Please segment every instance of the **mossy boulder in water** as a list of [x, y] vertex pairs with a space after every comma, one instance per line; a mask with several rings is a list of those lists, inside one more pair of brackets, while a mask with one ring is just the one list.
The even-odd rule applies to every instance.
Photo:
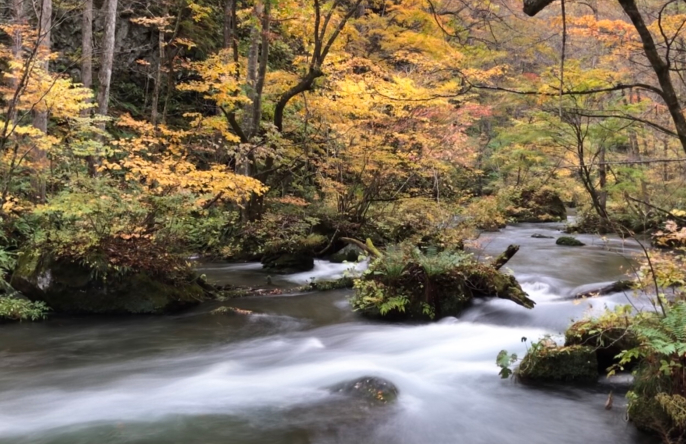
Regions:
[[479, 263], [470, 255], [462, 251], [444, 252], [426, 255], [413, 246], [398, 246], [389, 249], [372, 263], [367, 271], [355, 283], [355, 294], [351, 300], [353, 308], [365, 315], [393, 320], [419, 319], [426, 320], [459, 315], [475, 298], [486, 297], [497, 297], [510, 300], [527, 308], [532, 308], [535, 304], [526, 294], [513, 276], [502, 273], [498, 270], [517, 249], [514, 245], [508, 249], [509, 256], [503, 253], [492, 265]]
[[336, 253], [329, 257], [330, 262], [336, 263], [351, 262], [357, 262], [360, 256], [365, 253], [361, 249], [354, 245], [348, 245]]
[[192, 274], [182, 277], [155, 276], [144, 272], [133, 272], [120, 275], [111, 274], [105, 277], [82, 265], [65, 260], [57, 260], [49, 256], [32, 253], [25, 253], [20, 255], [18, 266], [11, 280], [12, 286], [33, 301], [44, 301], [56, 312], [67, 313], [112, 314], [155, 314], [175, 311], [195, 305], [203, 300], [205, 293]]
[[386, 404], [394, 402], [398, 396], [398, 388], [390, 382], [384, 379], [376, 377], [363, 377], [361, 378], [335, 385], [330, 390], [334, 393], [365, 401], [372, 404]]
[[510, 197], [511, 205], [506, 208], [506, 216], [519, 222], [556, 222], [565, 220], [567, 216], [564, 203], [557, 192], [549, 188], [543, 188], [538, 189], [528, 188], [517, 191]]
[[557, 239], [556, 243], [557, 245], [566, 246], [585, 246], [585, 244], [577, 239], [573, 237], [569, 236], [562, 236]]
[[279, 252], [277, 253], [267, 254], [262, 259], [263, 268], [273, 272], [287, 274], [309, 271], [314, 268], [314, 258], [312, 254], [302, 253]]
[[575, 345], [562, 347], [544, 342], [540, 342], [531, 348], [521, 362], [517, 370], [517, 374], [521, 379], [529, 381], [591, 382], [598, 380], [598, 365], [593, 347]]
[[[593, 348], [598, 364], [598, 370], [602, 373], [612, 366], [620, 361], [617, 357], [622, 351], [632, 349], [640, 346], [639, 341], [635, 334], [630, 330], [626, 324], [622, 325], [621, 318], [605, 318], [597, 320], [587, 320], [579, 321], [571, 325], [565, 333], [565, 346], [589, 346]], [[632, 368], [635, 362], [627, 367]]]

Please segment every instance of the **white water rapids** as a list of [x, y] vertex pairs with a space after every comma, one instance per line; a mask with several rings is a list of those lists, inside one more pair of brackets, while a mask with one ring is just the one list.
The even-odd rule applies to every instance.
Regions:
[[[196, 443], [201, 444], [321, 444], [452, 444], [651, 443], [653, 439], [639, 434], [623, 418], [621, 394], [617, 396], [615, 410], [605, 411], [604, 402], [613, 385], [531, 387], [498, 378], [495, 357], [501, 349], [523, 354], [526, 346], [520, 338], [534, 339], [563, 331], [571, 319], [624, 301], [622, 294], [576, 304], [567, 297], [577, 286], [621, 277], [622, 256], [601, 246], [567, 249], [549, 240], [530, 239], [531, 233], [554, 229], [549, 225], [527, 225], [510, 228], [490, 239], [485, 251], [494, 255], [510, 243], [522, 243], [522, 249], [509, 265], [538, 306], [530, 311], [503, 300], [479, 302], [459, 319], [449, 318], [430, 325], [395, 325], [367, 321], [356, 316], [347, 306], [348, 291], [236, 300], [226, 304], [256, 311], [257, 315], [225, 317], [208, 314], [218, 304], [209, 304], [184, 315], [156, 318], [58, 318], [45, 323], [0, 326], [0, 444]], [[327, 387], [363, 376], [383, 377], [397, 386], [401, 395], [395, 404], [361, 414], [348, 404], [336, 402]], [[209, 265], [202, 270], [217, 281], [262, 282], [265, 276], [255, 265]], [[275, 284], [302, 284], [312, 278], [339, 277], [349, 265], [318, 262], [313, 272], [274, 278]]]

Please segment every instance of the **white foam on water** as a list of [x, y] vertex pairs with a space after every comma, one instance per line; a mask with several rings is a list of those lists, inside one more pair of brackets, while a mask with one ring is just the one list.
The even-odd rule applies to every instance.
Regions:
[[334, 263], [323, 260], [315, 260], [315, 264], [313, 269], [309, 271], [283, 276], [284, 280], [300, 284], [305, 284], [312, 281], [329, 280], [333, 280], [341, 278], [345, 276], [357, 276], [369, 267], [367, 260], [356, 263]]

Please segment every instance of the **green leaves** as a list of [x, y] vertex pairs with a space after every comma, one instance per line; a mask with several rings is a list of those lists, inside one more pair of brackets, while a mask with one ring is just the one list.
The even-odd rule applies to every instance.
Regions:
[[496, 361], [496, 365], [501, 368], [499, 374], [502, 379], [507, 379], [513, 375], [513, 370], [509, 367], [513, 364], [517, 362], [518, 357], [515, 353], [510, 354], [505, 350], [501, 350], [497, 356]]
[[34, 321], [40, 320], [46, 318], [50, 308], [43, 302], [34, 302], [24, 299], [12, 297], [0, 297], [0, 319], [3, 319], [15, 321], [23, 321], [27, 320]]

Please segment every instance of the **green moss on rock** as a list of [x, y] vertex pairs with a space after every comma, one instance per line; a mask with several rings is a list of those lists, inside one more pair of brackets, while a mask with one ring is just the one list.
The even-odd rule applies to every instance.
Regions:
[[592, 347], [595, 351], [600, 372], [603, 372], [613, 365], [620, 361], [615, 357], [623, 351], [632, 349], [639, 346], [639, 341], [635, 334], [629, 329], [627, 325], [622, 325], [622, 318], [612, 317], [607, 318], [579, 321], [571, 325], [565, 333], [565, 346], [579, 345]]
[[517, 370], [517, 375], [524, 380], [535, 381], [587, 382], [595, 382], [598, 378], [598, 365], [594, 349], [592, 347], [575, 345], [562, 347], [539, 343], [527, 353]]
[[20, 255], [18, 266], [11, 280], [12, 286], [33, 301], [43, 301], [56, 312], [68, 313], [115, 314], [152, 314], [176, 311], [199, 303], [204, 299], [205, 293], [192, 274], [183, 277], [155, 276], [142, 272], [134, 272], [104, 276], [98, 275], [83, 265], [63, 260], [57, 260], [45, 255], [37, 257], [33, 253]]
[[557, 245], [566, 246], [585, 246], [585, 244], [577, 239], [573, 237], [569, 236], [562, 236], [557, 239], [556, 243]]

